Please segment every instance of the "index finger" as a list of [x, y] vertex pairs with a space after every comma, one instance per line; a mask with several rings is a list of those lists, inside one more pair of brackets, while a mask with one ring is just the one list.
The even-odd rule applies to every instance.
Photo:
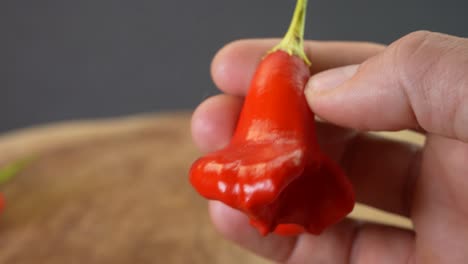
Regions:
[[[216, 54], [211, 65], [211, 72], [213, 80], [219, 89], [227, 94], [238, 95], [245, 95], [249, 85], [250, 81], [258, 63], [265, 54], [269, 50], [281, 40], [277, 39], [249, 39], [235, 41], [227, 45]], [[337, 67], [353, 64], [358, 64], [384, 50], [385, 46], [378, 44], [367, 42], [349, 42], [327, 41], [305, 41], [305, 49], [307, 54], [312, 63], [311, 72], [314, 73]]]

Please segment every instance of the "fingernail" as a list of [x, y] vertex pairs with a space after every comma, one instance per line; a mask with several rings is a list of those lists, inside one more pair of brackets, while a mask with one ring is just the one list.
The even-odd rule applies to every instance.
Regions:
[[306, 92], [316, 94], [331, 90], [339, 86], [349, 79], [354, 76], [358, 69], [359, 65], [351, 65], [347, 66], [341, 67], [322, 72], [312, 76], [308, 82], [306, 89]]

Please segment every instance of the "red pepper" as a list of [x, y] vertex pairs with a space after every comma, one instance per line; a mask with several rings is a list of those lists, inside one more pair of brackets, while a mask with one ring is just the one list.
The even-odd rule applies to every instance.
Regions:
[[304, 232], [319, 234], [327, 227], [338, 222], [350, 212], [354, 205], [354, 194], [351, 185], [342, 170], [321, 151], [316, 139], [314, 115], [308, 106], [303, 91], [310, 76], [309, 63], [303, 48], [303, 36], [306, 4], [306, 0], [298, 0], [291, 27], [282, 42], [261, 61], [254, 76], [243, 106], [233, 138], [228, 146], [221, 150], [207, 155], [194, 162], [190, 171], [190, 179], [192, 184], [200, 194], [209, 199], [218, 200], [247, 214], [251, 222], [264, 236], [270, 232], [286, 235], [292, 235]]
[[3, 211], [5, 206], [5, 200], [1, 192], [0, 195], [0, 215]]

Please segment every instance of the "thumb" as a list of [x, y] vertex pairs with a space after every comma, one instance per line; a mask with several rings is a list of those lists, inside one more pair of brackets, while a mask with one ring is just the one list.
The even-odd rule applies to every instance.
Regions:
[[309, 81], [305, 91], [306, 98], [313, 111], [326, 120], [337, 124], [362, 130], [395, 130], [420, 128], [432, 133], [468, 141], [468, 39], [423, 31], [419, 31], [410, 34], [394, 42], [382, 52], [359, 65], [354, 65], [337, 68], [320, 73], [312, 77]]

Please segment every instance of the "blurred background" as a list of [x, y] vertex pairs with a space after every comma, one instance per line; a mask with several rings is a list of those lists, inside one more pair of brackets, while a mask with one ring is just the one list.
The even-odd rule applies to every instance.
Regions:
[[[281, 37], [287, 28], [294, 4], [294, 0], [246, 0], [226, 1], [212, 0], [190, 1], [126, 0], [2, 0], [0, 4], [0, 132], [47, 122], [76, 119], [117, 116], [144, 112], [165, 111], [194, 108], [202, 99], [217, 92], [209, 76], [209, 67], [211, 59], [217, 50], [230, 41], [243, 38]], [[425, 29], [468, 37], [468, 2], [461, 0], [370, 1], [360, 0], [351, 1], [315, 0], [310, 1], [306, 35], [309, 39], [332, 40], [362, 40], [389, 43], [414, 30]]]

